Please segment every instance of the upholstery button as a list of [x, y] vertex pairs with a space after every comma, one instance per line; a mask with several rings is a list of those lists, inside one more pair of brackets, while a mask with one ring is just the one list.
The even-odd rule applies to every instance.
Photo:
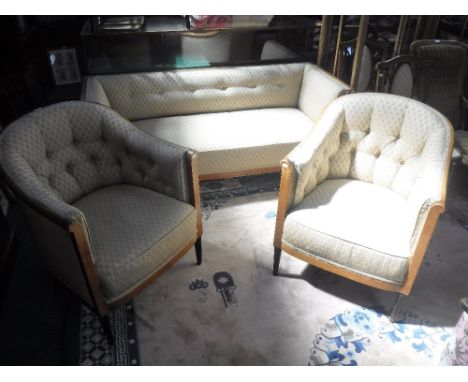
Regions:
[[74, 167], [73, 163], [67, 163], [65, 167], [65, 169], [69, 172], [71, 172], [72, 171]]

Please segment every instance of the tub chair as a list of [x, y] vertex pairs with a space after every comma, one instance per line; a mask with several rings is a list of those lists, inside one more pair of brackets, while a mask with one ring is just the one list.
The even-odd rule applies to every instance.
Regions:
[[15, 196], [49, 271], [98, 314], [106, 334], [112, 343], [112, 336], [108, 316], [109, 307], [126, 302], [173, 264], [195, 245], [198, 265], [201, 263], [201, 212], [197, 178], [196, 155], [188, 150], [146, 135], [106, 106], [85, 102], [68, 102], [54, 105], [30, 113], [11, 124], [0, 136], [0, 169], [3, 180]]
[[445, 209], [447, 179], [453, 145], [453, 132], [450, 122], [438, 111], [415, 100], [395, 95], [372, 93], [344, 95], [331, 103], [318, 123], [315, 130], [282, 161], [282, 171], [274, 243], [274, 257], [273, 274], [277, 275], [282, 251], [323, 269], [370, 286], [399, 293], [392, 314], [393, 320], [402, 296], [410, 293], [439, 216]]

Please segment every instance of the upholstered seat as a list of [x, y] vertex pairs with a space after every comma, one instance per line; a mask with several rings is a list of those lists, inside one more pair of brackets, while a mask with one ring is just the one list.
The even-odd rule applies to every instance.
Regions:
[[331, 101], [350, 90], [349, 86], [312, 64], [302, 62], [282, 64], [184, 69], [153, 72], [90, 76], [84, 82], [83, 99], [108, 106], [149, 134], [167, 141], [200, 152], [200, 179], [213, 179], [278, 171], [280, 161], [313, 127], [325, 108]]
[[412, 229], [410, 207], [406, 198], [382, 186], [351, 179], [330, 179], [323, 182], [288, 214], [284, 224], [283, 242], [307, 256], [315, 257], [320, 260], [358, 273], [392, 283], [402, 283], [406, 275], [410, 253]]
[[[201, 212], [195, 158], [195, 154], [183, 148], [148, 136], [108, 107], [86, 102], [68, 102], [50, 106], [30, 113], [11, 124], [0, 137], [0, 157], [1, 175], [18, 200], [34, 238], [51, 273], [68, 287], [89, 306], [95, 309], [101, 318], [106, 317], [109, 305], [125, 302], [196, 245], [197, 263], [201, 264]], [[104, 327], [111, 338], [108, 320], [103, 320]]]
[[362, 93], [343, 96], [331, 103], [311, 134], [292, 151], [283, 162], [275, 236], [274, 274], [278, 274], [279, 262], [282, 250], [314, 265], [365, 284], [386, 290], [409, 294], [439, 216], [444, 211], [447, 180], [453, 145], [453, 131], [448, 120], [436, 110], [415, 100], [399, 96], [374, 93]]
[[177, 253], [196, 235], [196, 213], [194, 207], [167, 196], [142, 187], [123, 184], [102, 188], [76, 201], [73, 205], [85, 214], [98, 275], [107, 301], [110, 304], [128, 293], [138, 285], [144, 282], [171, 259], [172, 254]]
[[133, 122], [136, 127], [153, 136], [197, 151], [199, 160], [199, 174], [228, 173], [239, 172], [254, 168], [277, 168], [279, 159], [287, 155], [313, 128], [314, 122], [298, 109], [294, 108], [268, 108], [263, 109], [201, 114], [147, 119]]

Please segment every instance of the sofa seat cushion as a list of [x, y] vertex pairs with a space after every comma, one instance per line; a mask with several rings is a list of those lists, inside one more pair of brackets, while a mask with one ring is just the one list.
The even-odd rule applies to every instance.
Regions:
[[150, 277], [160, 269], [187, 244], [196, 237], [196, 214], [194, 208], [190, 205], [151, 190], [131, 185], [116, 185], [100, 189], [76, 201], [73, 205], [84, 213], [87, 223], [97, 271], [107, 302], [110, 303], [120, 298]]
[[313, 127], [313, 121], [299, 110], [294, 108], [269, 108], [262, 109], [166, 117], [142, 120], [132, 122], [141, 130], [151, 135], [187, 148], [195, 150], [199, 153], [199, 175], [214, 174], [223, 174], [276, 167], [280, 167], [280, 162], [307, 134]]
[[410, 253], [410, 241], [414, 226], [411, 222], [410, 208], [406, 199], [395, 192], [385, 187], [357, 180], [343, 179], [329, 179], [320, 184], [298, 205], [287, 216], [284, 227], [283, 242], [303, 254], [359, 274], [398, 285], [402, 284], [405, 279]]

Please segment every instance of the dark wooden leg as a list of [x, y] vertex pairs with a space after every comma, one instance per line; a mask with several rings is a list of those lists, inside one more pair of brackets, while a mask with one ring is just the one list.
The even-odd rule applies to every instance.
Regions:
[[103, 317], [99, 316], [99, 319], [104, 332], [107, 338], [109, 345], [114, 345], [114, 337], [112, 331], [111, 325], [110, 323], [110, 319], [108, 314], [107, 314]]
[[273, 275], [276, 276], [278, 275], [278, 272], [281, 255], [282, 251], [281, 248], [274, 247], [274, 254], [273, 271]]
[[390, 320], [392, 323], [395, 322], [401, 306], [404, 295], [400, 294], [398, 294], [398, 295], [395, 302], [390, 316]]
[[201, 237], [199, 237], [196, 242], [195, 245], [196, 257], [197, 261], [197, 265], [201, 265], [202, 263], [202, 248]]

